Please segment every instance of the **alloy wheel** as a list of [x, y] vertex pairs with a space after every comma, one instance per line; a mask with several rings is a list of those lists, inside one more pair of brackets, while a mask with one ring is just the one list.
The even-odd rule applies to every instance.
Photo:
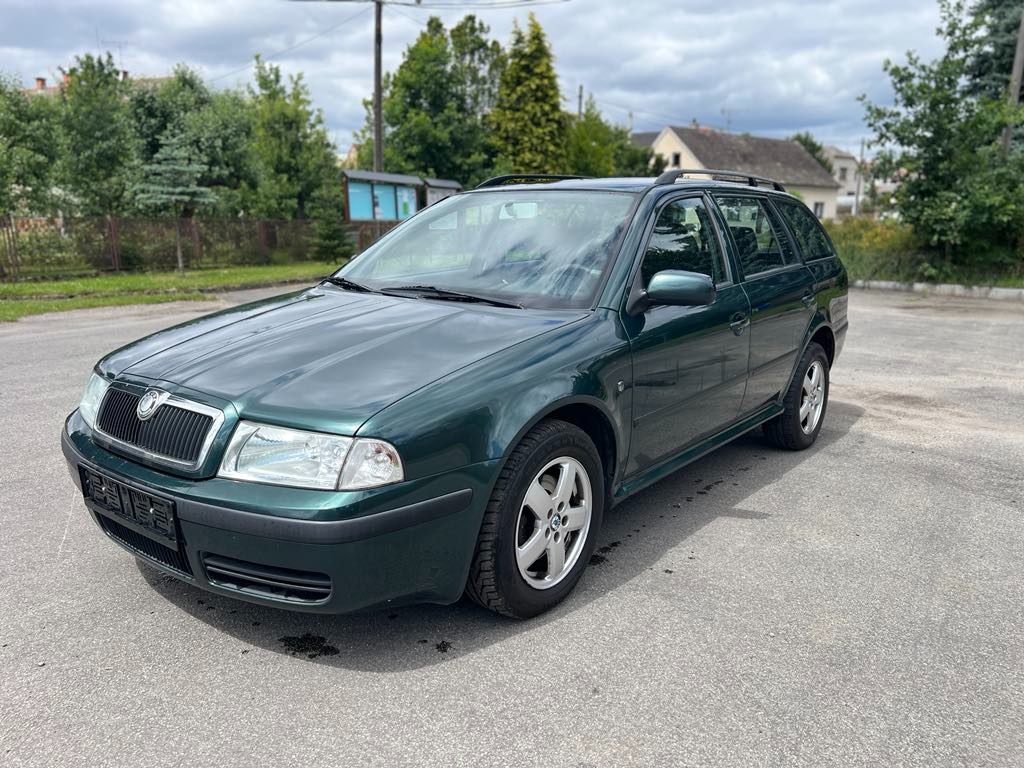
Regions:
[[824, 386], [825, 373], [821, 361], [815, 360], [809, 367], [803, 379], [799, 417], [801, 430], [806, 434], [812, 434], [819, 423], [825, 403]]
[[529, 485], [516, 522], [516, 561], [521, 575], [530, 586], [537, 589], [548, 589], [560, 583], [571, 571], [583, 551], [591, 521], [593, 501], [590, 478], [582, 464], [574, 458], [563, 456], [548, 462]]

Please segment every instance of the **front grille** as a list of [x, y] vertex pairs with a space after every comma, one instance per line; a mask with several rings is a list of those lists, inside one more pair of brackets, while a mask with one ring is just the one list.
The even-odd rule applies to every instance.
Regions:
[[138, 418], [136, 411], [140, 396], [124, 390], [111, 388], [104, 399], [97, 417], [97, 427], [105, 434], [132, 447], [185, 464], [195, 464], [199, 461], [208, 432], [214, 420], [211, 415], [165, 403], [159, 407], [149, 420], [143, 421]]
[[162, 564], [186, 575], [192, 576], [192, 570], [186, 557], [178, 550], [169, 548], [154, 541], [101, 514], [96, 514], [103, 529], [109, 536], [139, 555]]
[[331, 595], [331, 579], [326, 574], [288, 569], [238, 560], [209, 553], [203, 553], [202, 558], [208, 580], [219, 586], [257, 595], [298, 602], [322, 602]]

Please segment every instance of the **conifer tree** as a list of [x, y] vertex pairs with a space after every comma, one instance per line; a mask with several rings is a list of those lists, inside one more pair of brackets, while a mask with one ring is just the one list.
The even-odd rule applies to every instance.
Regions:
[[152, 162], [143, 167], [143, 181], [135, 186], [136, 202], [141, 207], [173, 212], [175, 219], [175, 242], [178, 271], [184, 270], [180, 231], [180, 221], [187, 213], [190, 217], [198, 207], [215, 202], [216, 198], [212, 191], [197, 184], [206, 168], [196, 160], [179, 134], [162, 137], [160, 147]]
[[555, 173], [565, 170], [566, 125], [551, 51], [541, 26], [531, 13], [525, 33], [517, 24], [514, 29], [506, 67], [503, 72], [495, 106], [489, 116], [491, 138], [497, 158], [495, 167], [499, 172], [516, 173]]

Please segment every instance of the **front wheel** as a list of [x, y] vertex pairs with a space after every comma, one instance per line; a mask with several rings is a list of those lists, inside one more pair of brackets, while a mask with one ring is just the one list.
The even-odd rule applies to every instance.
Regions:
[[781, 415], [765, 423], [763, 429], [767, 438], [777, 446], [791, 450], [802, 450], [811, 446], [815, 441], [823, 423], [829, 394], [829, 363], [825, 351], [819, 344], [812, 342], [807, 347], [783, 400], [784, 411]]
[[529, 618], [549, 609], [570, 594], [590, 558], [602, 518], [605, 493], [601, 459], [589, 435], [570, 423], [549, 419], [533, 428], [513, 451], [499, 477], [486, 510], [465, 592], [481, 606], [515, 618]]

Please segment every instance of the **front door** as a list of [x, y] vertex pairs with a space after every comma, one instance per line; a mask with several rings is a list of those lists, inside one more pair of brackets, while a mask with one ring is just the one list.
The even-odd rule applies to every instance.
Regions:
[[716, 200], [728, 226], [737, 261], [743, 274], [743, 285], [750, 302], [750, 373], [742, 408], [744, 415], [756, 411], [777, 398], [788, 385], [812, 317], [813, 296], [811, 275], [799, 258], [783, 227], [764, 198], [753, 195], [731, 195], [716, 195]]
[[679, 452], [718, 431], [736, 419], [743, 398], [748, 364], [748, 301], [742, 288], [734, 281], [725, 261], [722, 243], [703, 197], [674, 198], [659, 208], [637, 278], [645, 287], [656, 272], [669, 269], [699, 272], [711, 276], [717, 287], [716, 301], [711, 305], [694, 307], [656, 306], [639, 315], [622, 317], [630, 338], [633, 360], [633, 421], [627, 475], [645, 468]]

